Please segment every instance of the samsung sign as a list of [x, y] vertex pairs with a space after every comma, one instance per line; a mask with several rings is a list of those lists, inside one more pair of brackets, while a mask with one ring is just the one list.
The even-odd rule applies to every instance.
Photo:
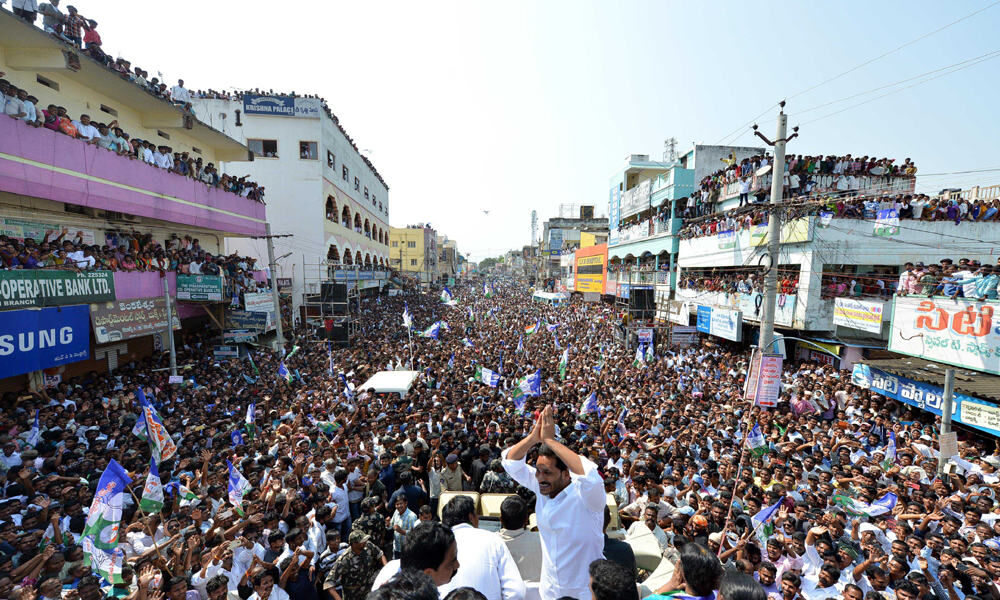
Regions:
[[243, 100], [244, 114], [253, 114], [279, 116], [308, 117], [317, 118], [320, 113], [320, 100], [313, 98], [302, 98], [287, 96], [270, 96], [246, 95]]
[[0, 379], [46, 368], [79, 361], [89, 358], [89, 339], [90, 309], [86, 304], [56, 308], [46, 308], [35, 310], [4, 311], [0, 324]]

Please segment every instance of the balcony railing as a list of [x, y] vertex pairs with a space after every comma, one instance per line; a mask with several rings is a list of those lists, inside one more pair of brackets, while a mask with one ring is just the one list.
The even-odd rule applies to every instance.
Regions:
[[265, 208], [263, 204], [183, 176], [117, 154], [48, 129], [28, 126], [21, 121], [3, 117], [0, 121], [0, 190], [38, 198], [242, 235], [263, 235], [265, 231]]

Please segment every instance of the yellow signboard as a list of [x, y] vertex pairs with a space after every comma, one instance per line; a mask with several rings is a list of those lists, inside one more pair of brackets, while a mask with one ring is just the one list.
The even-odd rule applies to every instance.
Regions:
[[596, 237], [593, 233], [581, 232], [580, 235], [580, 249], [590, 247], [596, 245]]
[[575, 285], [575, 291], [580, 292], [588, 292], [603, 293], [604, 289], [605, 257], [604, 253], [591, 256], [578, 257], [576, 262]]

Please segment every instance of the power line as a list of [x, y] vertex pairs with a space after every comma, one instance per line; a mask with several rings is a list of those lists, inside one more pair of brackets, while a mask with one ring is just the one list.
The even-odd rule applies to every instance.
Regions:
[[934, 35], [959, 23], [1000, 4], [1000, 0], [998, 0], [984, 7], [936, 29], [911, 40], [845, 71], [838, 74], [801, 91], [787, 97], [789, 100], [807, 93], [877, 61], [885, 57], [895, 53], [922, 40]]
[[1000, 49], [998, 49], [978, 56], [954, 63], [916, 75], [888, 84], [860, 92], [821, 104], [804, 109], [796, 112], [796, 116], [815, 110], [884, 89], [889, 88], [917, 79], [969, 63], [977, 64], [983, 61], [994, 57], [1000, 54]]
[[995, 52], [980, 58], [974, 62], [965, 65], [916, 82], [910, 85], [897, 89], [830, 113], [803, 123], [803, 125], [810, 124], [826, 118], [834, 116], [841, 113], [893, 94], [898, 92], [903, 91], [930, 81], [965, 69], [1000, 56], [1000, 52]]

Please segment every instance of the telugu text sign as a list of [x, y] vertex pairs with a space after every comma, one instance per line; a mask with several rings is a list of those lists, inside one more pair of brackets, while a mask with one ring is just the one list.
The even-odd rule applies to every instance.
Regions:
[[[93, 326], [95, 340], [99, 343], [109, 343], [149, 335], [165, 330], [167, 326], [167, 317], [166, 302], [164, 298], [158, 297], [96, 304], [90, 305], [90, 315]], [[177, 315], [176, 308], [172, 306], [172, 324], [174, 330], [180, 330], [181, 326]]]
[[50, 308], [22, 310], [6, 312], [0, 322], [0, 378], [3, 378], [79, 361], [89, 358], [89, 307], [82, 305]]
[[890, 329], [889, 350], [895, 352], [974, 370], [1000, 375], [1000, 326], [997, 322], [1000, 314], [995, 314], [999, 307], [995, 304], [956, 299], [895, 297]]
[[835, 298], [833, 321], [834, 325], [846, 327], [877, 334], [881, 333], [883, 313], [883, 303], [862, 301], [849, 298]]
[[109, 271], [76, 272], [68, 271], [35, 270], [23, 270], [0, 271], [0, 309], [25, 308], [97, 303], [113, 301], [115, 297], [115, 291], [113, 273]]

